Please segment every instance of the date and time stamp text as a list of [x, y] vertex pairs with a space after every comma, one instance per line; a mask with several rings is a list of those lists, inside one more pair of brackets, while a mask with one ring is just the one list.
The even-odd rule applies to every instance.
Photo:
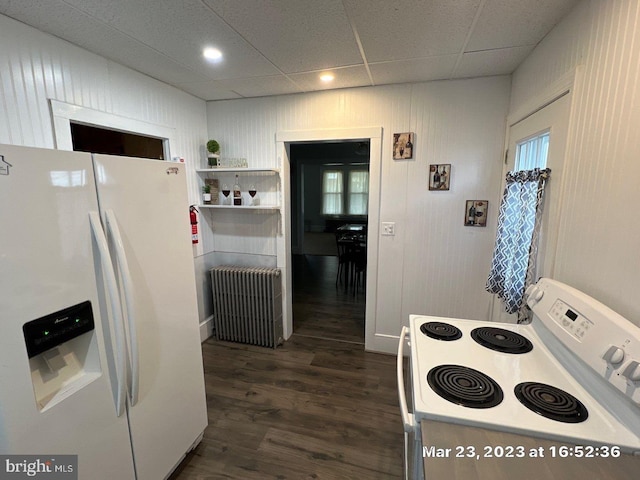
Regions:
[[622, 454], [620, 447], [608, 445], [593, 446], [589, 445], [582, 446], [578, 445], [558, 445], [530, 447], [526, 447], [519, 445], [492, 445], [478, 446], [470, 445], [447, 448], [441, 448], [432, 445], [422, 447], [422, 454], [424, 458], [464, 458], [477, 460], [495, 458], [619, 458]]

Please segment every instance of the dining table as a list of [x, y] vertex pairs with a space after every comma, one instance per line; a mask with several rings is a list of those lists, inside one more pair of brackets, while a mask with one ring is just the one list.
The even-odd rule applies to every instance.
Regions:
[[355, 233], [359, 232], [361, 233], [366, 232], [366, 225], [362, 224], [345, 224], [338, 227], [337, 226], [336, 232], [343, 233]]

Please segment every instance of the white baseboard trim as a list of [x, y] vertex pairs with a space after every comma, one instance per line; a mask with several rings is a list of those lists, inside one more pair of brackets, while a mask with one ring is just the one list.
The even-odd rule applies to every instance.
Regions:
[[365, 340], [365, 350], [369, 352], [396, 355], [398, 349], [399, 335], [374, 334], [373, 338]]
[[213, 315], [212, 315], [200, 323], [200, 332], [201, 342], [203, 342], [207, 339], [213, 335]]

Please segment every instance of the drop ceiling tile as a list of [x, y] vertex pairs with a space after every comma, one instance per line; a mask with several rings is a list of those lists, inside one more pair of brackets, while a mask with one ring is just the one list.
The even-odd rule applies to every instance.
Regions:
[[14, 4], [3, 2], [0, 6], [0, 12], [70, 42], [104, 57], [170, 84], [188, 81], [207, 80], [206, 76], [197, 73], [156, 50], [136, 41], [61, 1], [51, 0], [46, 2], [23, 4]]
[[252, 97], [300, 93], [304, 91], [284, 75], [277, 76], [244, 78], [229, 80], [222, 80], [217, 83], [221, 86], [230, 89], [244, 97]]
[[458, 53], [462, 51], [465, 40], [481, 1], [475, 0], [437, 1], [409, 0], [401, 2], [385, 0], [344, 0], [347, 11], [355, 25], [364, 49], [367, 61], [371, 63]]
[[137, 45], [132, 45], [127, 42], [120, 42], [110, 37], [110, 46], [120, 45], [123, 51], [116, 56], [110, 55], [113, 50], [102, 51], [101, 45], [97, 45], [93, 48], [85, 47], [120, 64], [174, 86], [176, 83], [207, 80], [207, 76], [192, 70], [153, 50], [145, 46]]
[[[168, 57], [181, 64], [213, 79], [274, 75], [280, 73], [275, 67], [209, 8], [201, 2], [185, 2], [145, 0], [133, 2], [128, 0], [65, 0], [77, 9], [131, 38], [162, 52]], [[224, 60], [214, 65], [203, 58], [202, 51], [205, 46], [215, 46], [223, 52]]]
[[425, 58], [387, 62], [375, 63], [369, 65], [374, 81], [376, 85], [386, 84], [420, 82], [444, 79], [451, 77], [458, 55], [445, 55]]
[[330, 70], [335, 76], [334, 81], [329, 84], [322, 82], [319, 78], [322, 72], [321, 71], [313, 72], [308, 72], [288, 75], [290, 78], [305, 91], [327, 90], [332, 89], [353, 87], [370, 86], [371, 82], [364, 66], [357, 66]]
[[220, 86], [218, 81], [206, 81], [202, 82], [193, 82], [177, 84], [176, 87], [184, 91], [204, 100], [221, 100], [242, 98], [240, 95], [225, 87]]
[[[192, 0], [186, 1], [164, 0], [36, 0], [29, 1], [0, 0], [0, 12], [118, 63], [204, 98], [234, 98], [240, 96], [263, 95], [367, 85], [371, 83], [363, 65], [353, 28], [357, 31], [376, 84], [423, 81], [444, 77], [508, 74], [521, 61], [520, 50], [512, 50], [506, 47], [535, 45], [579, 0], [274, 0]], [[220, 63], [210, 64], [201, 55], [202, 47], [211, 45], [220, 48], [226, 57]], [[337, 79], [329, 86], [318, 81], [318, 73], [325, 68], [336, 70]], [[455, 73], [446, 76], [451, 60], [462, 52], [466, 38], [467, 46]], [[469, 31], [477, 17], [474, 32]]]
[[463, 54], [462, 58], [454, 73], [455, 78], [475, 77], [493, 75], [511, 74], [534, 48], [533, 46], [525, 46], [521, 47], [508, 48], [493, 50], [488, 50]]
[[363, 63], [356, 41], [340, 0], [317, 0], [311, 1], [289, 0], [281, 0], [274, 2], [252, 2], [232, 0], [202, 0], [237, 32], [283, 72], [290, 73], [324, 69]]
[[560, 20], [576, 5], [579, 0], [548, 0], [526, 1], [500, 0], [487, 0], [466, 48], [466, 52], [529, 45], [536, 45], [551, 29]]

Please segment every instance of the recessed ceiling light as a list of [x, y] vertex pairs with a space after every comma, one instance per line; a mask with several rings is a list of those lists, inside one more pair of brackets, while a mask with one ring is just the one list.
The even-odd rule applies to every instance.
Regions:
[[218, 60], [222, 58], [222, 52], [219, 50], [215, 48], [205, 48], [203, 52], [204, 57], [210, 60]]
[[334, 80], [334, 75], [330, 73], [325, 73], [320, 76], [320, 80], [326, 83]]

